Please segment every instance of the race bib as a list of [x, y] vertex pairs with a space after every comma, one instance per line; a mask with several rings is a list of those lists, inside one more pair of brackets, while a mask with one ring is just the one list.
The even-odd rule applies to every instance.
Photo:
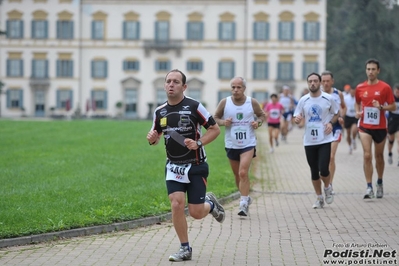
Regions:
[[189, 176], [188, 178], [188, 173], [191, 167], [191, 164], [176, 164], [169, 162], [166, 166], [166, 180], [177, 181], [175, 182], [186, 183], [190, 183]]
[[306, 128], [305, 134], [306, 140], [309, 143], [316, 143], [321, 142], [324, 138], [324, 125], [321, 123], [309, 122]]
[[249, 128], [244, 126], [233, 126], [231, 129], [231, 138], [234, 145], [239, 146], [245, 146], [249, 144]]
[[270, 118], [274, 119], [278, 119], [280, 116], [280, 110], [278, 109], [271, 109], [269, 113], [270, 117]]
[[379, 125], [380, 121], [380, 111], [378, 108], [374, 107], [364, 107], [363, 119], [363, 123], [366, 124], [375, 125]]
[[354, 117], [355, 117], [356, 113], [356, 110], [353, 108], [349, 108], [347, 111], [347, 116]]

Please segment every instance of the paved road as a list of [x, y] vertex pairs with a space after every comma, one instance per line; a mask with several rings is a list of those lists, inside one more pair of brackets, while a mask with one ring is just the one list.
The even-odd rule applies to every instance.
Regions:
[[[266, 127], [258, 131], [259, 140], [258, 156], [252, 170], [258, 177], [252, 193], [254, 201], [250, 208], [250, 217], [244, 219], [237, 215], [238, 199], [224, 206], [228, 216], [223, 224], [218, 224], [211, 216], [199, 221], [189, 220], [189, 232], [190, 242], [193, 248], [193, 260], [184, 262], [176, 263], [168, 262], [168, 256], [177, 251], [179, 243], [170, 221], [163, 223], [122, 232], [75, 238], [42, 244], [6, 248], [0, 249], [0, 265], [136, 265], [247, 265], [330, 265], [336, 259], [343, 259], [345, 263], [361, 265], [379, 265], [374, 252], [385, 256], [385, 260], [391, 260], [389, 265], [398, 265], [397, 252], [399, 244], [399, 166], [386, 164], [384, 184], [385, 194], [383, 199], [364, 201], [363, 197], [366, 187], [362, 167], [362, 153], [359, 149], [349, 156], [346, 142], [342, 142], [338, 149], [336, 162], [337, 166], [334, 188], [336, 192], [334, 203], [317, 210], [310, 208], [316, 199], [310, 180], [310, 174], [301, 140], [302, 130], [294, 129], [288, 137], [288, 143], [281, 143], [273, 154], [269, 154]], [[338, 258], [330, 257], [324, 259], [323, 255], [329, 252]]]

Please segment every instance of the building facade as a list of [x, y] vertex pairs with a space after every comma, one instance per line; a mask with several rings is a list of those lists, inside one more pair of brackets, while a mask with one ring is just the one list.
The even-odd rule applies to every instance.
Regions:
[[289, 85], [297, 98], [306, 86], [306, 74], [324, 71], [326, 54], [326, 0], [150, 0], [144, 1], [112, 0], [3, 0], [0, 5], [0, 30], [7, 33], [0, 36], [0, 79], [4, 85], [0, 97], [1, 117], [17, 117], [23, 115], [31, 117], [65, 116], [80, 115], [91, 117], [122, 117], [134, 119], [145, 119], [152, 116], [153, 108], [165, 101], [164, 78], [169, 70], [177, 68], [186, 73], [188, 86], [187, 95], [204, 103], [210, 112], [214, 112], [220, 99], [230, 95], [229, 81], [235, 76], [243, 76], [247, 81], [247, 95], [264, 102], [271, 93], [280, 92], [282, 85]]

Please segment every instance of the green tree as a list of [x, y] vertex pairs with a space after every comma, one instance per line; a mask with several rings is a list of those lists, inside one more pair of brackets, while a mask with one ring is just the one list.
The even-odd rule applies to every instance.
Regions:
[[379, 60], [381, 65], [381, 73], [379, 77], [391, 85], [399, 80], [395, 75], [396, 70], [399, 66], [399, 9], [397, 5], [390, 9], [382, 0], [359, 0], [355, 1], [347, 0], [342, 0], [338, 1], [329, 1], [327, 9], [328, 14], [327, 29], [327, 69], [333, 72], [336, 78], [336, 88], [342, 88], [346, 83], [355, 86], [367, 78], [365, 72], [365, 61], [370, 58], [375, 58]]

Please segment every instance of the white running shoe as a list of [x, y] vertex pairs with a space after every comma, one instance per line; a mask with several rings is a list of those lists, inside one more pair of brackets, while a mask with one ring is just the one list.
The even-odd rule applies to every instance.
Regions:
[[324, 204], [324, 200], [322, 198], [318, 198], [314, 204], [313, 204], [312, 208], [314, 209], [318, 209], [323, 208]]
[[215, 219], [217, 221], [222, 224], [225, 218], [225, 212], [223, 207], [218, 201], [216, 197], [212, 192], [208, 192], [207, 194], [206, 192], [206, 200], [211, 201], [213, 202], [214, 206], [214, 208], [212, 212], [211, 213]]
[[249, 204], [250, 206], [252, 202], [252, 198], [248, 196], [248, 200], [247, 202], [243, 201], [240, 202], [239, 212], [238, 215], [241, 216], [248, 216], [249, 212]]
[[393, 156], [392, 155], [388, 155], [388, 162], [389, 164], [393, 164], [393, 157], [392, 159]]
[[369, 187], [368, 187], [364, 196], [364, 199], [371, 199], [375, 197], [374, 195], [373, 188]]
[[380, 184], [376, 184], [377, 189], [376, 196], [378, 198], [382, 198], [384, 193], [383, 192], [383, 187], [382, 183], [380, 186]]
[[178, 252], [169, 256], [169, 261], [180, 262], [180, 261], [191, 260], [192, 258], [192, 250], [191, 246], [190, 248], [185, 246], [181, 246]]
[[332, 194], [333, 190], [332, 191], [332, 187], [331, 185], [326, 189], [324, 189], [325, 193], [325, 200], [327, 204], [331, 204], [332, 203], [334, 199], [334, 195]]

